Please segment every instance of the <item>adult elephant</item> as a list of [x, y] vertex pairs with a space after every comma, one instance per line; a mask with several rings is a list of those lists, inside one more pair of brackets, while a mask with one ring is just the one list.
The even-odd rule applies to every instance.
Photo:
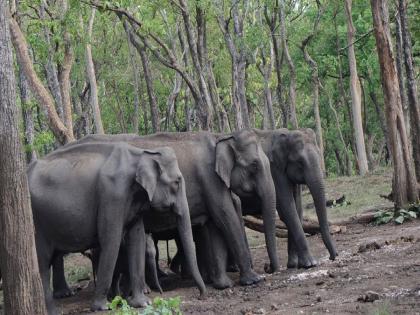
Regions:
[[169, 148], [157, 148], [153, 150], [143, 150], [125, 143], [100, 143], [88, 144], [76, 143], [50, 153], [44, 158], [31, 163], [27, 171], [36, 233], [36, 243], [40, 270], [49, 313], [56, 314], [50, 288], [49, 269], [54, 256], [69, 252], [78, 252], [97, 247], [101, 248], [97, 274], [97, 284], [91, 310], [107, 310], [107, 295], [110, 285], [121, 242], [124, 235], [127, 246], [132, 296], [128, 299], [131, 305], [137, 307], [145, 304], [149, 301], [143, 294], [144, 274], [137, 272], [144, 269], [145, 236], [142, 215], [150, 210], [156, 210], [175, 213], [177, 217], [177, 225], [181, 241], [187, 250], [187, 260], [201, 294], [205, 294], [205, 286], [199, 273], [196, 260], [184, 180], [178, 166], [174, 151]]
[[[270, 160], [271, 170], [277, 193], [277, 208], [279, 216], [284, 220], [292, 236], [288, 240], [288, 267], [310, 267], [317, 263], [310, 254], [307, 242], [301, 224], [296, 225], [297, 218], [293, 213], [298, 213], [299, 219], [302, 220], [302, 211], [300, 191], [300, 185], [307, 185], [313, 198], [323, 241], [330, 254], [330, 259], [334, 260], [337, 254], [333, 240], [331, 239], [327, 217], [324, 177], [320, 161], [320, 155], [314, 130], [304, 128], [297, 130], [280, 129], [271, 131], [254, 130], [261, 142], [262, 147]], [[250, 214], [254, 212], [251, 204], [242, 203], [244, 214]]]
[[[187, 197], [190, 210], [192, 224], [203, 224], [209, 216], [214, 225], [218, 228], [235, 258], [239, 268], [241, 285], [249, 285], [259, 282], [262, 278], [252, 270], [250, 253], [245, 238], [245, 233], [241, 218], [238, 217], [232, 197], [231, 190], [241, 196], [254, 197], [264, 218], [265, 238], [272, 271], [276, 271], [280, 268], [276, 250], [275, 225], [275, 192], [274, 185], [271, 175], [269, 161], [261, 147], [254, 131], [250, 130], [242, 130], [227, 136], [219, 137], [207, 132], [161, 133], [147, 136], [125, 135], [91, 135], [79, 140], [83, 142], [108, 141], [123, 141], [135, 146], [147, 148], [153, 148], [161, 146], [168, 146], [173, 148], [176, 154], [179, 165], [186, 182]], [[169, 229], [170, 223], [165, 218], [149, 216], [146, 228], [151, 232], [158, 232]], [[221, 272], [213, 279], [213, 285], [217, 288], [226, 288], [233, 284], [225, 272]]]

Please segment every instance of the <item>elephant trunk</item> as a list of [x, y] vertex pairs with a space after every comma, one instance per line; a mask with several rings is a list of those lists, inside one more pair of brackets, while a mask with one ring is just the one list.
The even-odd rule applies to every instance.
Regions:
[[276, 197], [274, 185], [271, 174], [270, 170], [268, 170], [268, 176], [264, 176], [266, 182], [259, 186], [258, 193], [260, 197], [262, 204], [262, 214], [264, 225], [264, 231], [267, 250], [271, 265], [270, 271], [273, 272], [278, 271], [280, 267], [279, 261], [277, 253], [276, 238], [276, 228], [275, 224], [276, 216]]
[[[177, 227], [179, 235], [180, 240], [183, 247], [184, 252], [187, 265], [198, 287], [200, 292], [200, 296], [204, 296], [206, 292], [206, 288], [199, 271], [197, 263], [195, 247], [193, 240], [192, 230], [190, 218], [190, 214], [188, 205], [185, 193], [185, 188], [182, 188], [183, 192], [179, 195], [183, 195], [180, 199], [175, 206], [175, 211], [177, 214]], [[185, 187], [185, 184], [183, 183], [182, 187]]]
[[316, 211], [319, 223], [321, 235], [324, 243], [329, 252], [330, 256], [330, 260], [334, 260], [337, 255], [334, 243], [331, 238], [329, 229], [329, 225], [327, 215], [326, 205], [325, 190], [325, 186], [321, 169], [318, 165], [311, 164], [309, 167], [308, 171], [305, 171], [305, 180], [308, 187], [313, 198]]

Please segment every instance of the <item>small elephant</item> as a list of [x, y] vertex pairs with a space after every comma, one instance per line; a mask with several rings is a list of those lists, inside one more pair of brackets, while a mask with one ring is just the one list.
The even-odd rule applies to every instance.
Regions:
[[113, 273], [123, 235], [126, 237], [132, 293], [128, 303], [136, 307], [145, 305], [148, 301], [143, 292], [144, 274], [137, 272], [144, 269], [144, 265], [145, 235], [142, 216], [152, 210], [175, 213], [183, 245], [191, 250], [187, 252], [186, 257], [201, 294], [205, 294], [205, 286], [199, 273], [195, 255], [190, 255], [194, 247], [184, 181], [173, 150], [169, 148], [157, 148], [153, 150], [143, 150], [124, 143], [80, 143], [76, 142], [57, 150], [30, 164], [27, 171], [36, 233], [36, 244], [40, 271], [49, 314], [57, 314], [50, 289], [49, 270], [54, 256], [70, 252], [79, 252], [99, 246], [101, 250], [97, 275], [98, 279], [91, 310], [107, 310], [107, 293], [110, 287]]

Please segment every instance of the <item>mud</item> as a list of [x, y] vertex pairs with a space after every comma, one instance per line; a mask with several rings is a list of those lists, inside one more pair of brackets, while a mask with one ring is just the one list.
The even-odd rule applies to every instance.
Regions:
[[[221, 291], [216, 290], [208, 286], [208, 294], [205, 300], [198, 300], [198, 291], [190, 280], [183, 280], [174, 275], [163, 281], [164, 297], [180, 296], [182, 300], [182, 310], [184, 314], [358, 314], [420, 314], [420, 221], [418, 220], [399, 226], [391, 224], [381, 226], [349, 225], [344, 233], [334, 235], [339, 255], [335, 261], [329, 261], [327, 252], [319, 236], [308, 237], [312, 252], [319, 262], [317, 267], [307, 270], [289, 270], [285, 268], [274, 274], [264, 274], [264, 265], [268, 260], [264, 246], [257, 246], [252, 249], [255, 270], [265, 276], [264, 281], [254, 286], [244, 287], [238, 286], [238, 275], [234, 273], [230, 274], [236, 282], [235, 287]], [[79, 286], [84, 287], [76, 296], [59, 301], [64, 314], [84, 314], [88, 312], [93, 286], [82, 282]], [[284, 267], [286, 264], [286, 239], [280, 239], [278, 243], [279, 254]], [[158, 293], [152, 293], [150, 297], [158, 296]]]

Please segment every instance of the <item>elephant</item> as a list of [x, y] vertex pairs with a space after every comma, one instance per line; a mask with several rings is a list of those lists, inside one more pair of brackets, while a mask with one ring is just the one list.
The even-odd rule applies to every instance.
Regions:
[[[271, 170], [277, 193], [277, 208], [280, 218], [284, 220], [292, 237], [288, 237], [288, 261], [287, 266], [291, 268], [300, 267], [311, 267], [316, 265], [315, 259], [311, 256], [302, 226], [297, 219], [302, 220], [303, 213], [301, 202], [300, 185], [306, 184], [313, 198], [317, 215], [319, 222], [321, 235], [324, 243], [329, 252], [330, 260], [334, 260], [338, 254], [330, 234], [327, 216], [324, 177], [320, 161], [320, 154], [314, 131], [308, 128], [302, 128], [298, 130], [279, 129], [271, 131], [254, 130], [260, 140], [264, 151], [270, 159]], [[252, 205], [242, 203], [242, 210], [244, 214], [252, 214]], [[294, 214], [298, 213], [298, 219]]]
[[[288, 257], [287, 268], [301, 267], [308, 268], [316, 266], [317, 262], [310, 253], [308, 244], [301, 224], [302, 212], [300, 189], [299, 185], [306, 184], [309, 188], [313, 198], [319, 222], [322, 237], [330, 255], [330, 259], [334, 260], [337, 255], [334, 243], [330, 237], [325, 200], [325, 191], [323, 175], [320, 162], [319, 151], [316, 141], [315, 134], [312, 129], [302, 129], [290, 131], [286, 129], [265, 131], [254, 129], [264, 151], [269, 158], [272, 175], [275, 184], [277, 204], [277, 210], [280, 218], [285, 221], [290, 233], [288, 240]], [[210, 252], [206, 259], [213, 272], [223, 272], [228, 264], [226, 260], [228, 256], [225, 243], [212, 241], [204, 245]], [[241, 215], [252, 215], [261, 214], [253, 198], [241, 198]], [[212, 235], [220, 233], [213, 227]], [[200, 272], [203, 268], [200, 264], [201, 259], [198, 257]]]
[[186, 259], [202, 296], [207, 292], [204, 283], [199, 273], [196, 260], [184, 180], [179, 168], [174, 151], [170, 148], [156, 148], [152, 150], [144, 150], [122, 142], [110, 143], [75, 143], [65, 146], [30, 164], [27, 171], [36, 234], [35, 235], [39, 266], [49, 314], [56, 314], [50, 287], [50, 266], [55, 256], [71, 252], [78, 252], [97, 247], [101, 248], [95, 292], [91, 306], [92, 310], [107, 310], [107, 294], [111, 284], [112, 276], [123, 236], [127, 244], [132, 295], [128, 300], [132, 306], [137, 307], [147, 304], [150, 300], [144, 296], [144, 274], [137, 272], [144, 269], [145, 234], [142, 216], [150, 212], [170, 213], [176, 217], [177, 227], [182, 242], [186, 249]]
[[[250, 130], [241, 130], [226, 136], [218, 137], [208, 132], [158, 133], [153, 135], [141, 136], [127, 134], [115, 135], [90, 135], [78, 140], [85, 143], [94, 142], [107, 142], [123, 141], [135, 146], [147, 148], [153, 148], [161, 146], [168, 146], [174, 149], [181, 171], [186, 181], [188, 202], [190, 209], [191, 221], [193, 225], [204, 225], [208, 221], [213, 223], [220, 231], [219, 235], [214, 236], [229, 240], [227, 245], [235, 258], [240, 272], [240, 285], [251, 285], [262, 280], [261, 276], [253, 271], [249, 249], [246, 240], [242, 218], [237, 215], [231, 191], [244, 198], [254, 197], [258, 202], [265, 224], [265, 238], [270, 261], [271, 271], [277, 271], [280, 267], [276, 251], [275, 220], [276, 213], [274, 184], [271, 176], [269, 160], [262, 150], [254, 131]], [[153, 214], [145, 216], [145, 228], [153, 233], [168, 229], [169, 224], [165, 218], [158, 218]], [[222, 289], [234, 285], [225, 272], [220, 272], [217, 277], [212, 279], [214, 287]]]

